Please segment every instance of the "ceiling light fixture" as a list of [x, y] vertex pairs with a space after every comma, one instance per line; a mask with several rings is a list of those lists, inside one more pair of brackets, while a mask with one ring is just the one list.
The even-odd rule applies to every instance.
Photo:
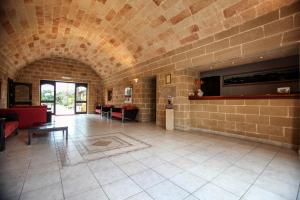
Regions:
[[136, 84], [138, 82], [138, 78], [134, 78], [136, 79], [133, 79]]
[[64, 76], [60, 77], [63, 79], [70, 80], [72, 78], [70, 77]]
[[265, 57], [261, 56], [258, 58], [262, 59]]

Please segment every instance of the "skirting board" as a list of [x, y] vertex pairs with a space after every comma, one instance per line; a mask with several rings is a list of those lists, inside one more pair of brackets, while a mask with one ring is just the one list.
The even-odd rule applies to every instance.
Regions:
[[184, 129], [186, 130], [181, 129], [181, 130], [186, 131], [200, 131], [214, 134], [219, 135], [236, 138], [240, 139], [244, 139], [250, 141], [256, 142], [273, 145], [286, 148], [293, 149], [298, 149], [298, 153], [300, 156], [300, 146], [298, 145], [294, 145], [281, 142], [276, 141], [272, 141], [264, 139], [258, 138], [254, 138], [246, 136], [238, 135], [230, 133], [218, 131], [211, 130], [207, 129], [199, 128], [189, 128], [189, 130]]

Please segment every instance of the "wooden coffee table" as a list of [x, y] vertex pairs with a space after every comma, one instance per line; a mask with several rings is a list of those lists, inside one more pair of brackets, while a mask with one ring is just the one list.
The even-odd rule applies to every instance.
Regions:
[[31, 145], [31, 140], [33, 132], [34, 133], [48, 133], [54, 131], [62, 131], [63, 135], [66, 133], [66, 140], [68, 140], [68, 126], [63, 126], [58, 124], [52, 123], [49, 123], [45, 124], [33, 127], [28, 129], [28, 145]]

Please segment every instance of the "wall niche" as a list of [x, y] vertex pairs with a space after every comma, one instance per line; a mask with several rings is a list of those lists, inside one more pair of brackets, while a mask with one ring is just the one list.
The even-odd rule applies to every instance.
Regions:
[[288, 57], [260, 62], [225, 68], [225, 69], [203, 72], [200, 74], [200, 78], [204, 81], [200, 88], [204, 91], [204, 96], [223, 96], [246, 95], [254, 95], [277, 94], [277, 88], [286, 87], [290, 88], [290, 93], [300, 93], [299, 84], [299, 78], [300, 74], [299, 69], [299, 56], [291, 56]]

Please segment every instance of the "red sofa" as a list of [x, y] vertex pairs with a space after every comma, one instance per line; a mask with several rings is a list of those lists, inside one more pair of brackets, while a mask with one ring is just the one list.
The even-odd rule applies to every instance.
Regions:
[[19, 122], [19, 128], [28, 128], [38, 124], [42, 124], [47, 122], [47, 106], [25, 106], [21, 107], [17, 107], [5, 109], [0, 109], [0, 114], [16, 113], [18, 114]]
[[125, 105], [121, 107], [123, 108], [111, 108], [111, 117], [118, 118], [116, 119], [121, 119], [123, 123], [126, 120], [135, 120], [138, 112], [138, 108], [136, 106], [130, 105]]
[[19, 124], [18, 119], [18, 114], [14, 113], [10, 113], [8, 114], [0, 114], [0, 151], [4, 151], [5, 149], [5, 144], [6, 138], [15, 133], [16, 135], [18, 132], [18, 128]]

